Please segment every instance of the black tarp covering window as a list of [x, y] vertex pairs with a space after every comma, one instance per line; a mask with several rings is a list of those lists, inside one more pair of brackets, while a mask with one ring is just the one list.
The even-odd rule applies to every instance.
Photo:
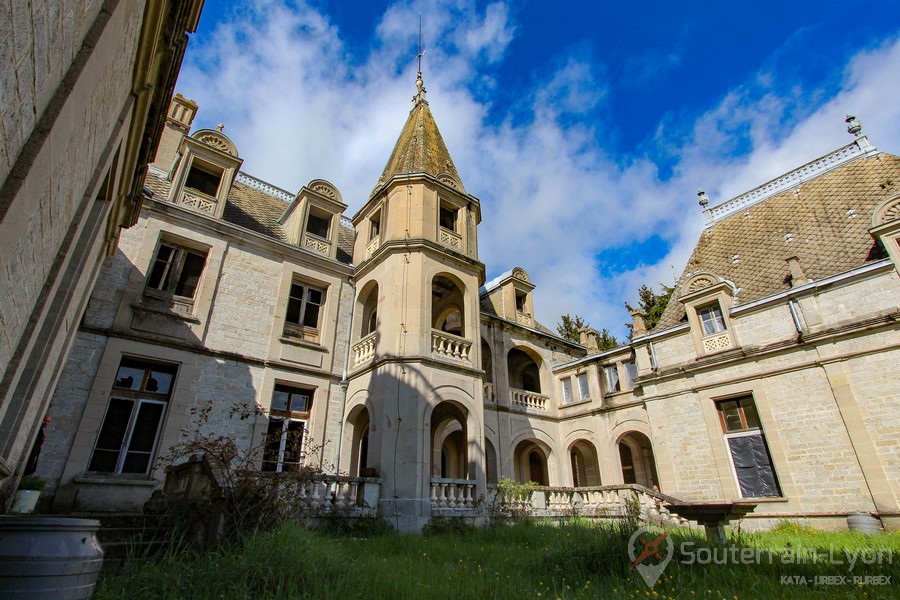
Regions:
[[729, 444], [734, 465], [741, 490], [742, 497], [774, 497], [781, 496], [771, 459], [762, 434], [730, 437]]

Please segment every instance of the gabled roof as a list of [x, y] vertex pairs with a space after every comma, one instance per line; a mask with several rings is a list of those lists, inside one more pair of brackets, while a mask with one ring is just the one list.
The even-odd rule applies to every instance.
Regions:
[[670, 302], [654, 331], [660, 331], [678, 324], [685, 316], [683, 304], [677, 300], [685, 283], [696, 272], [707, 271], [736, 284], [735, 305], [751, 302], [791, 288], [790, 270], [786, 258], [796, 256], [807, 279], [816, 280], [839, 274], [887, 256], [868, 233], [875, 207], [889, 196], [895, 195], [900, 184], [900, 158], [884, 153], [873, 153], [847, 163], [718, 220], [703, 232], [686, 266]]
[[[229, 192], [222, 219], [224, 221], [244, 228], [277, 241], [286, 243], [287, 239], [279, 219], [289, 204], [290, 193], [250, 177], [242, 174], [233, 183]], [[338, 247], [335, 259], [344, 264], [351, 264], [353, 248], [354, 228], [342, 218], [337, 239]], [[168, 196], [172, 183], [152, 167], [148, 173], [144, 184], [154, 192], [154, 199], [165, 200]], [[248, 185], [247, 181], [255, 181], [258, 185]]]
[[414, 105], [396, 143], [391, 155], [375, 189], [398, 174], [426, 173], [440, 180], [448, 178], [452, 179], [451, 186], [462, 189], [462, 182], [425, 99], [425, 91], [420, 77], [417, 81], [419, 92], [413, 100]]

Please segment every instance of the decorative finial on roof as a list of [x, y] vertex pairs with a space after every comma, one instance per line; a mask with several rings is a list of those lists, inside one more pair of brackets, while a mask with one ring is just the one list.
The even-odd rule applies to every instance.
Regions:
[[221, 133], [222, 132], [224, 128], [224, 124], [223, 123], [219, 123], [216, 127], [216, 131]]
[[855, 116], [847, 113], [845, 121], [848, 125], [847, 132], [857, 137], [861, 136], [861, 124], [857, 121]]
[[697, 194], [699, 199], [700, 206], [704, 209], [708, 206], [709, 202], [709, 198], [703, 189], [699, 189]]
[[418, 64], [418, 70], [416, 82], [417, 92], [412, 101], [417, 105], [423, 102], [427, 104], [425, 97], [426, 91], [422, 75], [422, 58], [425, 52], [422, 42], [422, 17], [420, 13], [418, 48], [417, 58]]

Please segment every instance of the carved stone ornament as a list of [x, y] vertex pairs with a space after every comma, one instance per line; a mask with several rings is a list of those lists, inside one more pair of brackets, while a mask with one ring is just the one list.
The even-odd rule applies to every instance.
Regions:
[[238, 153], [235, 145], [229, 138], [219, 131], [209, 130], [201, 130], [192, 135], [194, 139], [224, 153], [228, 154], [238, 158]]
[[896, 195], [886, 200], [877, 206], [873, 214], [872, 225], [875, 227], [885, 224], [900, 218], [900, 195]]
[[440, 172], [437, 177], [438, 181], [447, 186], [460, 191], [464, 191], [463, 187], [460, 181], [448, 172]]
[[336, 187], [331, 183], [325, 180], [318, 179], [310, 182], [307, 186], [310, 189], [324, 196], [341, 202], [342, 198]]
[[530, 283], [530, 280], [528, 276], [525, 271], [519, 268], [513, 269], [513, 277], [519, 280]]
[[684, 294], [689, 294], [706, 288], [719, 283], [720, 279], [716, 276], [709, 273], [699, 273], [692, 276], [686, 283], [684, 289]]

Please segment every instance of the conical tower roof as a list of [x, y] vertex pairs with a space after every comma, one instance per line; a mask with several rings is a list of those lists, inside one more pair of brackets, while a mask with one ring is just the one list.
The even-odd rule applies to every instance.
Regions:
[[460, 177], [429, 108], [420, 72], [416, 82], [418, 92], [413, 99], [414, 105], [396, 143], [392, 153], [374, 191], [397, 174], [424, 173], [434, 176], [440, 181], [465, 193]]

